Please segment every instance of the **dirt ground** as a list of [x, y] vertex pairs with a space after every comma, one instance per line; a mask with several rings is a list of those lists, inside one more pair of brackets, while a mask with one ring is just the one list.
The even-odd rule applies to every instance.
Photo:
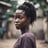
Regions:
[[[0, 38], [0, 48], [12, 48], [14, 44], [16, 41], [16, 39], [9, 39], [1, 40]], [[44, 40], [37, 40], [36, 42], [37, 48], [48, 48], [48, 44], [45, 43]]]

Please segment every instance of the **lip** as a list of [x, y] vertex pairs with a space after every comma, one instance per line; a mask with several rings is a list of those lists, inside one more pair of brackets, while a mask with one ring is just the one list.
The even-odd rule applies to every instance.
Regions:
[[15, 25], [20, 25], [20, 23], [15, 23]]

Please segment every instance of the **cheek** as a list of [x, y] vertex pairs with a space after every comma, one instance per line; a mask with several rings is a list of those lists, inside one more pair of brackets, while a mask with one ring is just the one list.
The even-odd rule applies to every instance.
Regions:
[[27, 23], [27, 19], [22, 19], [21, 21], [21, 25], [26, 25]]

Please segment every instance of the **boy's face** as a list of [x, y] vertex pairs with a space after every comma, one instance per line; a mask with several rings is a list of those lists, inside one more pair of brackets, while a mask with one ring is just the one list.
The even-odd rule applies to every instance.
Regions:
[[17, 29], [19, 29], [23, 28], [27, 26], [29, 22], [27, 17], [26, 17], [24, 12], [20, 10], [19, 10], [17, 11], [16, 12], [14, 17], [15, 19], [15, 21], [14, 21]]

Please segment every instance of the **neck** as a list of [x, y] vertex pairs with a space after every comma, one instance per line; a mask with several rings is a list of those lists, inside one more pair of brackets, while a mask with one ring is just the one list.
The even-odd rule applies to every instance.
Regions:
[[21, 29], [22, 34], [27, 33], [25, 32], [29, 32], [29, 26], [26, 26]]

